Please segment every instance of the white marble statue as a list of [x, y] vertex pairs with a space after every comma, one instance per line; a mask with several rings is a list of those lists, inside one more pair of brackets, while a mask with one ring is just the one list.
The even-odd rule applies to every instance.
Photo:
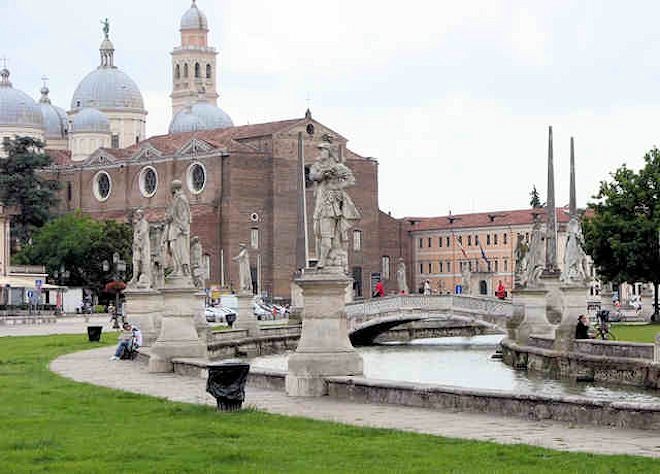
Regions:
[[171, 189], [172, 200], [167, 210], [167, 215], [162, 239], [163, 253], [166, 257], [168, 261], [168, 265], [171, 271], [168, 277], [190, 276], [190, 234], [191, 216], [189, 203], [185, 195], [182, 190], [182, 182], [176, 179], [171, 182], [170, 190]]
[[536, 219], [533, 225], [529, 248], [523, 260], [521, 277], [520, 282], [521, 286], [525, 288], [534, 288], [539, 286], [541, 275], [545, 266], [545, 247], [542, 233], [540, 220]]
[[517, 233], [517, 242], [516, 247], [514, 253], [515, 264], [514, 279], [515, 286], [521, 286], [521, 282], [523, 277], [524, 271], [524, 266], [526, 263], [526, 255], [528, 251], [528, 246], [524, 239], [524, 235], [521, 233]]
[[193, 236], [191, 240], [190, 260], [191, 268], [191, 274], [194, 286], [201, 289], [204, 288], [204, 276], [205, 270], [203, 266], [203, 260], [202, 256], [203, 252], [200, 240], [198, 236]]
[[409, 292], [407, 282], [406, 269], [404, 260], [401, 256], [399, 258], [397, 266], [397, 271], [396, 275], [399, 292], [401, 294], [408, 294]]
[[340, 268], [345, 272], [348, 267], [348, 230], [362, 217], [345, 189], [355, 184], [355, 178], [351, 170], [339, 161], [336, 151], [332, 149], [331, 144], [325, 142], [318, 145], [320, 152], [319, 159], [311, 166], [309, 179], [317, 184], [315, 191], [316, 199], [313, 217], [318, 259], [317, 268], [331, 267]]
[[576, 284], [585, 285], [588, 280], [587, 257], [582, 247], [580, 226], [577, 217], [573, 216], [570, 220], [567, 226], [567, 234], [565, 251], [564, 255], [563, 270], [560, 278], [562, 283], [567, 284]]
[[128, 285], [131, 288], [150, 288], [152, 283], [151, 266], [151, 244], [149, 232], [149, 225], [144, 216], [144, 211], [141, 209], [137, 209], [134, 214], [132, 253], [133, 276]]
[[238, 262], [239, 268], [239, 292], [253, 294], [252, 279], [250, 265], [250, 259], [246, 244], [239, 244], [240, 250], [238, 255], [232, 258], [234, 261]]

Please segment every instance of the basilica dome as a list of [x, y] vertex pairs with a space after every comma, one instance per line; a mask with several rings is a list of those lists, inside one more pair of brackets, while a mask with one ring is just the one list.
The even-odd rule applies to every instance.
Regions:
[[183, 109], [176, 113], [171, 122], [169, 128], [169, 132], [170, 134], [196, 131], [205, 129], [203, 122], [196, 116], [191, 113], [190, 109]]
[[17, 89], [14, 89], [9, 79], [10, 72], [5, 68], [0, 71], [0, 127], [26, 127], [39, 129], [43, 129], [43, 119], [41, 111], [39, 107], [29, 95]]
[[71, 132], [75, 134], [81, 132], [110, 133], [110, 120], [101, 112], [94, 108], [83, 108], [74, 115], [72, 119]]
[[194, 30], [201, 29], [208, 30], [208, 24], [207, 19], [203, 12], [198, 8], [194, 0], [191, 7], [185, 12], [181, 19], [180, 26], [180, 30]]
[[67, 133], [67, 118], [64, 110], [52, 104], [50, 98], [48, 97], [49, 89], [45, 85], [40, 91], [42, 95], [39, 102], [39, 107], [40, 107], [43, 119], [43, 126], [46, 139], [58, 139], [65, 138]]
[[115, 109], [144, 109], [144, 102], [140, 91], [137, 85], [127, 74], [115, 67], [101, 67], [89, 73], [79, 84], [73, 95], [71, 106], [72, 110], [88, 107]]

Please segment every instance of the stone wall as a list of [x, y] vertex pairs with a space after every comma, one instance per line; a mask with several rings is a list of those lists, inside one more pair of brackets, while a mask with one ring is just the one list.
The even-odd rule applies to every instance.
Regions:
[[574, 351], [580, 353], [603, 356], [645, 359], [653, 360], [653, 343], [641, 343], [595, 340], [575, 340]]

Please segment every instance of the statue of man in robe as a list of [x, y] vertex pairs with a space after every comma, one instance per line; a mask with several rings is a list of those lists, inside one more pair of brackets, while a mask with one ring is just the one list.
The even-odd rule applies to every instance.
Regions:
[[149, 233], [149, 225], [144, 216], [144, 211], [141, 209], [137, 209], [134, 214], [132, 254], [133, 276], [128, 286], [134, 288], [147, 288], [151, 287], [151, 245]]
[[171, 270], [170, 277], [186, 276], [190, 276], [190, 236], [191, 216], [189, 203], [185, 195], [182, 190], [182, 184], [180, 180], [176, 179], [172, 181], [170, 186], [172, 199], [167, 211], [163, 236], [164, 254], [168, 257]]
[[567, 228], [567, 238], [564, 256], [563, 269], [560, 279], [563, 283], [572, 284], [580, 284], [585, 285], [588, 279], [587, 274], [586, 255], [581, 245], [581, 237], [580, 226], [577, 217], [573, 216], [569, 221]]
[[233, 261], [238, 262], [239, 268], [239, 293], [252, 294], [253, 292], [249, 253], [246, 244], [239, 244], [240, 251], [237, 256], [233, 257]]
[[539, 280], [545, 266], [545, 248], [543, 236], [541, 230], [541, 225], [540, 221], [536, 217], [533, 225], [531, 238], [529, 248], [524, 260], [524, 266], [521, 281], [521, 286], [527, 288], [534, 288], [539, 286], [540, 280]]
[[401, 294], [408, 294], [409, 291], [407, 283], [406, 269], [404, 259], [401, 257], [399, 257], [397, 268], [397, 273], [396, 273], [399, 292]]
[[348, 230], [362, 217], [345, 189], [355, 184], [355, 178], [351, 170], [340, 162], [336, 153], [328, 142], [324, 142], [318, 145], [320, 152], [319, 158], [310, 168], [309, 179], [316, 183], [315, 194], [316, 198], [313, 216], [318, 259], [317, 268], [321, 269], [327, 266], [338, 267], [347, 272], [348, 262]]

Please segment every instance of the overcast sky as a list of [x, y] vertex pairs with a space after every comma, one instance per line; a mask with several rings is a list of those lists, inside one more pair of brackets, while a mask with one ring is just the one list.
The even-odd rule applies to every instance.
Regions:
[[[623, 163], [639, 169], [644, 152], [660, 142], [660, 3], [608, 1], [420, 1], [392, 2], [357, 0], [338, 0], [323, 4], [307, 0], [197, 0], [209, 21], [211, 44], [220, 50], [220, 105], [239, 124], [302, 117], [308, 104], [315, 118], [349, 139], [349, 147], [357, 153], [379, 159], [380, 208], [397, 216], [456, 213], [526, 208], [532, 184], [546, 194], [547, 126], [554, 128], [557, 204], [568, 202], [569, 138], [575, 136], [578, 205], [584, 206], [598, 188], [598, 182]], [[116, 64], [136, 81], [146, 101], [148, 135], [165, 133], [170, 119], [169, 96], [171, 89], [170, 52], [179, 42], [179, 19], [191, 4], [189, 0], [59, 0], [55, 2], [31, 0], [0, 0], [0, 57], [7, 56], [14, 86], [37, 98], [43, 75], [49, 76], [52, 102], [68, 110], [75, 85], [99, 63], [98, 48], [102, 38], [100, 19], [109, 17]]]

